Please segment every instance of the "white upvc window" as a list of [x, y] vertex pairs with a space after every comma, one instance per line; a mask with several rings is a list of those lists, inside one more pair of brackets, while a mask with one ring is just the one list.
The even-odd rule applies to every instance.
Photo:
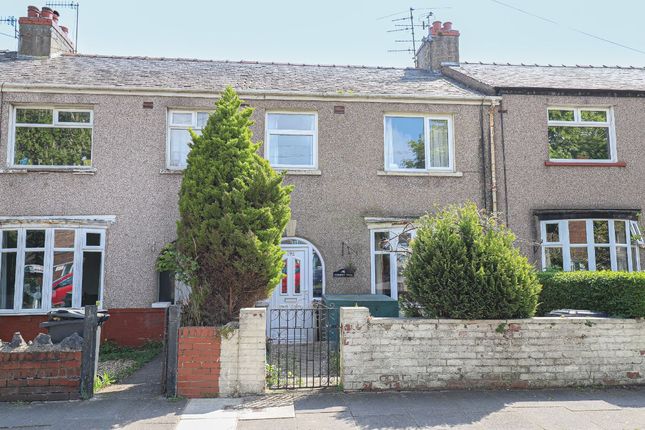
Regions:
[[640, 271], [639, 246], [643, 246], [643, 240], [636, 222], [622, 219], [569, 219], [565, 220], [549, 220], [540, 222], [542, 247], [542, 269], [552, 269], [568, 271], [602, 270], [623, 271]]
[[192, 141], [189, 130], [193, 130], [196, 134], [200, 135], [208, 120], [210, 112], [204, 111], [174, 110], [169, 110], [168, 115], [167, 150], [166, 151], [166, 168], [173, 170], [180, 170], [186, 168], [187, 158], [190, 149], [189, 145]]
[[547, 111], [549, 154], [550, 161], [559, 162], [617, 162], [616, 142], [613, 118], [613, 110], [608, 108], [594, 107], [549, 107]]
[[63, 169], [67, 168], [82, 169], [92, 168], [93, 110], [85, 108], [61, 108], [49, 106], [23, 106], [19, 105], [12, 108], [7, 161], [10, 167], [36, 169]]
[[401, 293], [405, 291], [405, 280], [403, 274], [403, 269], [409, 256], [411, 240], [416, 236], [416, 230], [409, 227], [388, 227], [386, 228], [375, 228], [370, 230], [371, 268], [371, 288], [372, 294], [383, 294], [391, 297], [397, 300]]
[[438, 171], [449, 172], [454, 171], [454, 157], [453, 124], [452, 115], [422, 115], [400, 114], [389, 114], [384, 116], [384, 135], [385, 147], [384, 151], [385, 171], [424, 172]]
[[265, 144], [265, 157], [272, 167], [279, 169], [314, 170], [318, 168], [317, 113], [293, 112], [267, 112], [266, 117]]
[[54, 308], [81, 307], [87, 305], [100, 305], [103, 299], [105, 232], [105, 228], [79, 228], [75, 226], [62, 225], [55, 227], [35, 224], [29, 225], [20, 224], [13, 226], [9, 225], [0, 227], [0, 314], [15, 313], [44, 313]]

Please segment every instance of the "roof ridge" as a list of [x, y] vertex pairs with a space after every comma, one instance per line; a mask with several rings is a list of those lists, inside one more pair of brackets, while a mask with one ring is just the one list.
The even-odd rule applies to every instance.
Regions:
[[171, 57], [137, 56], [110, 55], [96, 54], [66, 53], [61, 56], [68, 57], [103, 58], [108, 59], [143, 60], [166, 61], [176, 61], [212, 63], [237, 64], [279, 65], [291, 66], [314, 67], [345, 68], [368, 69], [391, 70], [402, 70], [411, 69], [408, 67], [378, 66], [356, 65], [330, 64], [313, 64], [303, 63], [281, 62], [242, 60], [218, 60], [193, 58]]
[[612, 66], [604, 65], [567, 65], [563, 64], [559, 65], [545, 64], [527, 64], [521, 63], [517, 64], [509, 63], [485, 62], [471, 62], [463, 61], [459, 64], [476, 65], [507, 66], [515, 67], [519, 67], [554, 68], [554, 67], [561, 68], [574, 68], [597, 69], [634, 69], [645, 70], [645, 66], [632, 66], [630, 65], [626, 66], [616, 65]]

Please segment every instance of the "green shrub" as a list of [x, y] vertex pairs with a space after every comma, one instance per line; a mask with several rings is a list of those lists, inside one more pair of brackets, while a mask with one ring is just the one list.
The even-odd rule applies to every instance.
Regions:
[[592, 272], [555, 272], [549, 271], [538, 274], [539, 280], [543, 286], [541, 294], [538, 314], [543, 315], [555, 309], [581, 309], [606, 312], [611, 316], [626, 317], [645, 317], [645, 272], [636, 272], [632, 273], [604, 271]]
[[412, 253], [404, 271], [408, 293], [402, 306], [407, 313], [428, 317], [474, 319], [523, 318], [535, 315], [540, 287], [533, 267], [513, 244], [515, 237], [510, 230], [499, 224], [495, 219], [480, 212], [473, 202], [462, 207], [451, 206], [433, 215], [427, 215], [421, 219], [416, 239], [412, 242]]

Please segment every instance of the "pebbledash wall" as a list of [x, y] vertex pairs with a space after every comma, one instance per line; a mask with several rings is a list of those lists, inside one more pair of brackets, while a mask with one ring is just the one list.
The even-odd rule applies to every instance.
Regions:
[[412, 390], [476, 388], [530, 388], [599, 385], [628, 385], [645, 383], [645, 321], [641, 319], [589, 319], [539, 318], [516, 320], [463, 320], [380, 318], [370, 317], [368, 308], [341, 308], [341, 371], [344, 390]]
[[262, 394], [265, 388], [266, 320], [266, 310], [262, 308], [245, 308], [240, 311], [239, 325], [229, 325], [222, 327], [179, 327], [177, 370], [177, 395], [192, 398], [223, 396], [233, 396], [243, 394]]

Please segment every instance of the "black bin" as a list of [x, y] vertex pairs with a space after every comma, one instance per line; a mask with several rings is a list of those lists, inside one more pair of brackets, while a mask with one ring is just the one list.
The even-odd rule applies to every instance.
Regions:
[[[50, 336], [53, 343], [57, 343], [74, 333], [83, 336], [84, 327], [85, 313], [83, 309], [57, 309], [49, 312], [47, 321], [40, 324], [40, 328], [46, 328]], [[104, 309], [97, 312], [99, 328], [109, 318], [109, 314]]]

